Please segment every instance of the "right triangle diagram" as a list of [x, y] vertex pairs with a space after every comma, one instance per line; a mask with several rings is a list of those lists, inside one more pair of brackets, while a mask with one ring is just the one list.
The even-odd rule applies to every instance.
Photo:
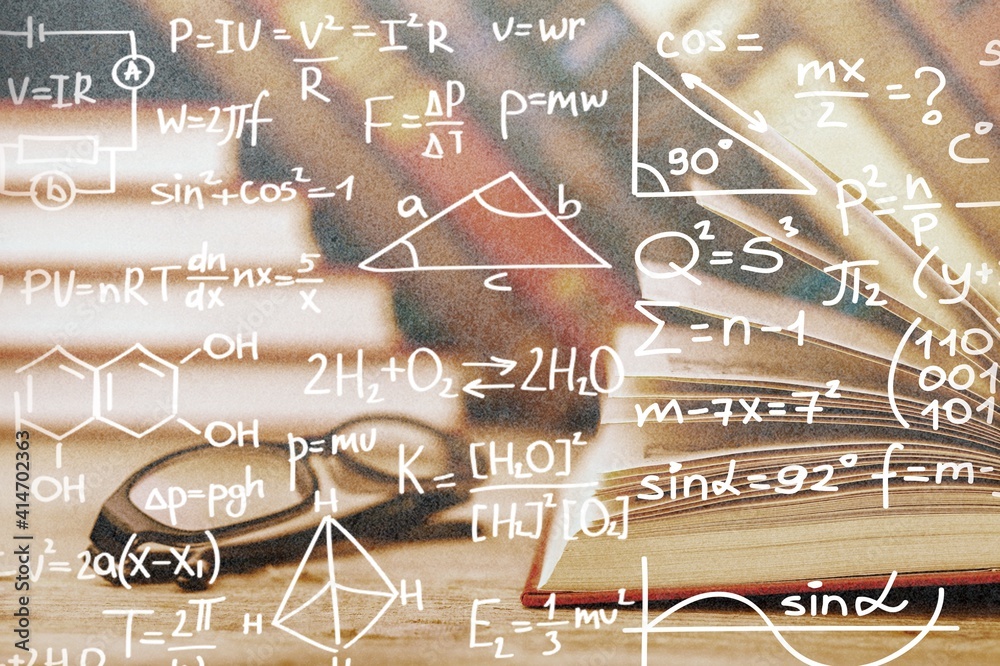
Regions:
[[[706, 112], [692, 102], [679, 90], [641, 62], [636, 62], [633, 69], [632, 176], [632, 195], [639, 197], [668, 197], [740, 194], [816, 194], [816, 188], [789, 166], [744, 135]], [[784, 172], [794, 183], [791, 188], [776, 184], [772, 170]], [[758, 120], [748, 125], [748, 130], [765, 133], [772, 132], [758, 115]], [[745, 119], [750, 116], [705, 86], [707, 91], [721, 99]], [[701, 80], [692, 75], [684, 75], [687, 86], [701, 85]], [[696, 190], [690, 186], [694, 178], [700, 183]], [[772, 165], [771, 169], [761, 168], [762, 161]]]

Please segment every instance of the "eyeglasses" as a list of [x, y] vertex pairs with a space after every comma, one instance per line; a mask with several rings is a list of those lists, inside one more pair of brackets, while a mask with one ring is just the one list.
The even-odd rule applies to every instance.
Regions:
[[174, 581], [184, 589], [205, 589], [219, 573], [246, 571], [269, 564], [302, 557], [328, 507], [345, 530], [359, 540], [383, 541], [469, 534], [469, 524], [425, 525], [429, 516], [466, 501], [474, 484], [469, 463], [463, 464], [464, 447], [457, 437], [405, 416], [374, 415], [346, 421], [323, 437], [295, 438], [289, 444], [262, 443], [252, 448], [203, 444], [163, 456], [134, 473], [104, 503], [90, 535], [94, 570], [111, 581], [125, 584]]

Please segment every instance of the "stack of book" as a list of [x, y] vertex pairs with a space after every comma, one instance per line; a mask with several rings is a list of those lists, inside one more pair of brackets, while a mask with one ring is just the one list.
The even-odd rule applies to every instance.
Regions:
[[[200, 436], [212, 421], [259, 423], [260, 437], [326, 431], [342, 419], [365, 411], [402, 412], [444, 425], [456, 422], [462, 400], [435, 401], [396, 382], [380, 381], [379, 365], [396, 354], [405, 369], [409, 351], [396, 324], [390, 284], [381, 277], [328, 265], [312, 233], [313, 209], [302, 188], [280, 203], [224, 201], [211, 196], [226, 187], [237, 192], [244, 181], [236, 140], [219, 147], [215, 135], [191, 131], [178, 134], [163, 126], [159, 117], [178, 113], [179, 103], [165, 103], [161, 114], [150, 106], [138, 109], [136, 150], [122, 150], [111, 168], [57, 161], [44, 169], [72, 178], [78, 193], [66, 207], [48, 211], [27, 196], [0, 198], [0, 263], [3, 267], [0, 307], [8, 319], [3, 331], [2, 387], [4, 423], [14, 425], [14, 392], [20, 394], [20, 417], [60, 439], [95, 416], [138, 438], [171, 421]], [[132, 109], [120, 104], [82, 110], [12, 111], [3, 131], [12, 136], [100, 136], [104, 146], [129, 133]], [[14, 161], [4, 170], [8, 190], [28, 190], [42, 165]], [[156, 191], [175, 191], [201, 190], [200, 198], [166, 202]], [[361, 349], [362, 377], [354, 379]], [[383, 383], [376, 401], [370, 385]], [[338, 379], [338, 354], [342, 354], [342, 379]]]

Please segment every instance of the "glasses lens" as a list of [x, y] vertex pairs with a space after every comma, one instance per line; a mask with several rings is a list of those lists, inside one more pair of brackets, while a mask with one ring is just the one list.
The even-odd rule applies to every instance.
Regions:
[[133, 485], [129, 493], [129, 500], [145, 514], [159, 523], [188, 531], [213, 530], [276, 514], [301, 504], [310, 492], [300, 474], [296, 475], [299, 487], [289, 490], [290, 469], [286, 451], [278, 447], [267, 446], [258, 448], [228, 447], [224, 448], [204, 447], [174, 456], [153, 468]]
[[404, 468], [421, 482], [452, 471], [454, 454], [451, 440], [444, 434], [428, 426], [400, 419], [388, 418], [372, 418], [352, 422], [334, 431], [332, 445], [337, 454], [350, 457], [354, 462], [382, 476], [398, 477]]

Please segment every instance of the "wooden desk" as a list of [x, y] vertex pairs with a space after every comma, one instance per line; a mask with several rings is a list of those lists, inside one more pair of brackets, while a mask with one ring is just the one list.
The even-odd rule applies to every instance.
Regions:
[[[496, 663], [496, 638], [503, 637], [501, 664], [640, 664], [640, 635], [621, 631], [642, 626], [640, 607], [604, 610], [615, 622], [594, 629], [593, 620], [575, 628], [576, 608], [557, 608], [550, 621], [548, 610], [522, 608], [518, 597], [537, 543], [527, 538], [420, 542], [371, 548], [371, 555], [397, 588], [405, 577], [408, 593], [420, 579], [423, 609], [411, 597], [404, 606], [397, 599], [363, 637], [339, 655], [339, 659], [269, 624], [295, 572], [297, 563], [276, 565], [250, 574], [223, 576], [208, 592], [186, 592], [171, 584], [120, 588], [99, 579], [77, 579], [90, 527], [104, 497], [142, 460], [156, 457], [168, 443], [156, 438], [131, 442], [113, 466], [107, 465], [107, 442], [97, 437], [64, 445], [63, 469], [88, 478], [84, 504], [34, 503], [33, 514], [38, 526], [33, 552], [37, 557], [51, 539], [40, 578], [31, 589], [32, 646], [40, 650], [39, 664], [45, 663], [45, 648], [53, 647], [56, 662], [67, 647], [69, 664], [79, 664], [81, 652], [90, 647], [87, 664], [98, 664], [98, 649], [106, 655], [106, 664], [171, 664], [184, 665], [205, 664], [346, 664], [367, 664]], [[959, 625], [959, 631], [933, 632], [893, 664], [1000, 664], [1000, 588], [948, 589], [938, 625]], [[799, 664], [770, 633], [701, 632], [651, 635], [648, 664]], [[807, 658], [826, 664], [868, 664], [892, 654], [917, 635], [913, 632], [785, 633], [789, 644]], [[752, 611], [735, 603], [712, 601], [678, 613], [671, 625], [720, 627], [763, 624]], [[888, 601], [910, 600], [907, 609], [896, 616], [880, 613], [843, 622], [923, 625], [932, 614], [937, 592], [896, 590]], [[364, 626], [386, 599], [341, 592], [338, 605], [344, 643]], [[337, 579], [376, 589], [380, 579], [359, 555], [336, 557]], [[304, 630], [318, 641], [333, 641], [332, 611], [329, 604], [287, 626]], [[777, 624], [842, 624], [835, 617], [802, 620], [783, 616], [779, 596], [755, 600]], [[300, 581], [318, 591], [326, 579], [326, 561], [310, 560]], [[38, 448], [38, 474], [53, 474], [51, 449]], [[537, 490], [502, 491], [504, 501], [532, 501]], [[219, 599], [201, 619], [206, 628], [197, 631], [198, 599]], [[476, 641], [493, 646], [470, 648], [471, 611], [477, 599], [476, 626]], [[5, 631], [0, 663], [12, 663], [11, 633]], [[126, 657], [127, 610], [133, 610], [130, 656]], [[12, 579], [2, 579], [6, 607]], [[66, 562], [70, 571], [53, 571], [54, 562]], [[169, 650], [185, 646], [207, 646], [196, 650]], [[252, 626], [261, 615], [261, 634]], [[666, 607], [651, 608], [651, 618]], [[526, 433], [515, 440], [532, 442]], [[165, 640], [161, 646], [142, 642]], [[469, 515], [468, 505], [457, 513]], [[544, 626], [549, 621], [568, 624]]]

